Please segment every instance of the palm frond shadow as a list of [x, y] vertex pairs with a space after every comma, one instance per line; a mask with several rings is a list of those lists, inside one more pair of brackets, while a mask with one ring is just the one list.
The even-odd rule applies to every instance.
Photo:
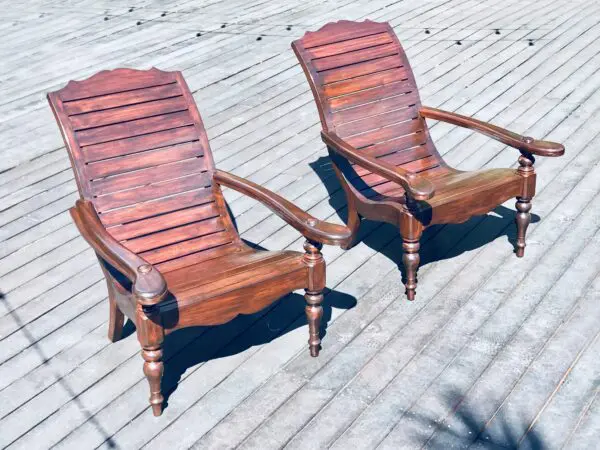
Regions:
[[[97, 419], [94, 412], [90, 411], [85, 403], [80, 397], [80, 393], [73, 389], [65, 377], [55, 372], [52, 377], [57, 380], [56, 382], [66, 393], [76, 407], [86, 419], [86, 421], [91, 423], [100, 435], [104, 437], [107, 446], [115, 449], [116, 445], [111, 435], [101, 424]], [[37, 353], [40, 359], [46, 363], [51, 359], [39, 344], [38, 339], [28, 330], [28, 323], [22, 320], [18, 313], [18, 309], [12, 309], [9, 313], [17, 325], [17, 330], [23, 334], [29, 343], [31, 348]], [[7, 296], [4, 292], [0, 291], [0, 301], [8, 302]], [[132, 324], [129, 324], [127, 331], [130, 335], [135, 327]], [[19, 407], [27, 407], [26, 403]]]
[[[410, 413], [408, 420], [420, 424], [415, 428], [430, 431], [425, 435], [414, 435], [416, 447], [438, 448], [447, 444], [453, 448], [481, 448], [498, 450], [524, 448], [531, 450], [544, 450], [549, 448], [544, 439], [528, 421], [509, 423], [500, 415], [495, 416], [490, 422], [487, 418], [488, 414], [478, 412], [464, 407], [461, 403], [465, 394], [454, 389], [444, 395], [445, 410], [455, 416], [450, 427], [447, 418], [443, 419], [427, 415]], [[492, 434], [488, 431], [492, 426], [494, 430]], [[402, 427], [402, 421], [395, 426]]]

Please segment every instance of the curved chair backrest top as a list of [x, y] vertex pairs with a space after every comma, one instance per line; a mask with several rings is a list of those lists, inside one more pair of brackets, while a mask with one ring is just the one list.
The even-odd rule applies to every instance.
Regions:
[[389, 162], [417, 172], [437, 167], [443, 163], [432, 142], [424, 119], [419, 116], [420, 98], [412, 70], [402, 47], [390, 24], [368, 21], [362, 22], [342, 21], [328, 24], [314, 32], [308, 32], [300, 39], [293, 42], [292, 46], [302, 66], [311, 86], [319, 112], [323, 130], [334, 133], [354, 147], [376, 157], [384, 157]]

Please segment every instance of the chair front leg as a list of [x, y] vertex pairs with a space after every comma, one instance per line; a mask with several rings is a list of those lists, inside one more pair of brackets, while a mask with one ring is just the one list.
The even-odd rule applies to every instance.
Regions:
[[138, 339], [142, 347], [141, 353], [144, 360], [143, 371], [148, 381], [150, 389], [150, 396], [149, 401], [152, 407], [154, 416], [160, 416], [162, 412], [164, 398], [161, 391], [161, 382], [164, 369], [162, 344], [164, 339], [164, 331], [160, 323], [160, 318], [156, 307], [152, 308], [144, 308], [138, 304], [137, 309], [137, 327]]
[[320, 329], [323, 312], [322, 302], [324, 297], [323, 292], [325, 284], [325, 263], [320, 251], [322, 244], [308, 240], [304, 244], [305, 253], [304, 261], [308, 268], [309, 275], [308, 286], [305, 290], [305, 298], [306, 304], [305, 311], [309, 328], [309, 338], [308, 342], [311, 356], [317, 357], [321, 348]]
[[419, 240], [414, 240], [403, 238], [403, 263], [405, 270], [406, 281], [405, 284], [407, 299], [411, 301], [414, 300], [416, 294], [417, 280], [417, 272], [420, 262], [420, 257], [419, 253], [420, 245]]
[[531, 200], [530, 198], [517, 197], [516, 207], [517, 211], [515, 219], [517, 227], [516, 257], [523, 257], [526, 245], [525, 238], [527, 229], [531, 221], [531, 216], [530, 211], [532, 207]]
[[411, 301], [415, 299], [417, 283], [417, 272], [420, 262], [419, 248], [420, 250], [420, 240], [424, 227], [416, 218], [413, 213], [416, 209], [415, 201], [409, 196], [405, 195], [407, 214], [402, 215], [399, 226], [403, 242], [403, 255], [402, 259], [405, 272], [405, 286], [407, 299]]
[[[517, 197], [516, 207], [517, 211], [515, 219], [517, 227], [517, 239], [515, 252], [517, 257], [523, 257], [526, 244], [525, 239], [526, 231], [531, 221], [531, 201], [535, 193], [535, 186], [536, 176], [534, 166], [535, 159], [532, 154], [521, 150], [521, 155], [518, 160], [519, 166], [517, 171], [523, 178], [524, 182], [521, 196]], [[532, 139], [528, 137], [523, 138], [530, 142]]]

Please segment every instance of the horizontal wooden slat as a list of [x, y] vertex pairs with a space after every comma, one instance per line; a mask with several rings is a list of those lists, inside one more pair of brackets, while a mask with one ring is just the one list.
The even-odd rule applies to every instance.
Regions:
[[359, 61], [363, 62], [387, 56], [396, 55], [398, 54], [397, 46], [392, 43], [377, 46], [332, 56], [315, 59], [312, 62], [314, 68], [318, 72], [345, 66], [355, 63]]
[[101, 213], [100, 218], [105, 226], [109, 226], [118, 224], [131, 222], [200, 204], [210, 201], [214, 199], [213, 193], [211, 188], [203, 188], [143, 203], [138, 203], [129, 207], [119, 209]]
[[332, 83], [355, 78], [361, 76], [375, 73], [390, 69], [401, 67], [403, 64], [401, 59], [397, 56], [389, 56], [365, 62], [360, 62], [339, 68], [332, 69], [321, 72], [319, 75], [321, 81], [324, 85]]
[[71, 117], [70, 122], [73, 129], [77, 131], [90, 128], [125, 122], [148, 117], [156, 116], [169, 113], [187, 110], [188, 106], [184, 97], [181, 96], [168, 99], [155, 101], [102, 111], [83, 114]]
[[415, 91], [415, 87], [407, 80], [400, 80], [402, 81], [379, 86], [361, 91], [357, 91], [347, 95], [329, 99], [327, 100], [331, 111], [337, 114], [343, 110], [350, 109], [362, 105], [397, 95], [401, 95]]
[[207, 172], [200, 175], [195, 174], [181, 178], [144, 186], [129, 190], [110, 194], [94, 199], [94, 203], [98, 211], [103, 211], [160, 198], [177, 193], [205, 186], [210, 182], [210, 176]]
[[227, 231], [220, 232], [171, 245], [162, 248], [141, 253], [142, 257], [152, 264], [156, 264], [215, 247], [229, 243], [233, 241], [233, 236]]
[[331, 44], [324, 45], [305, 50], [311, 58], [320, 58], [339, 54], [384, 44], [391, 43], [392, 39], [388, 33], [384, 32], [382, 33], [374, 34], [358, 38], [345, 40]]
[[412, 108], [403, 108], [358, 120], [338, 126], [336, 128], [336, 134], [343, 138], [387, 126], [396, 123], [417, 118], [418, 112]]
[[395, 95], [351, 108], [342, 110], [332, 114], [332, 122], [336, 127], [342, 124], [356, 120], [365, 118], [411, 105], [415, 105], [419, 100], [417, 92], [408, 92]]
[[146, 184], [154, 183], [188, 175], [194, 173], [199, 173], [205, 171], [205, 161], [203, 157], [200, 158], [193, 158], [164, 165], [161, 165], [113, 176], [106, 178], [94, 180], [91, 184], [92, 190], [95, 196], [103, 195], [122, 190], [132, 188]]
[[[421, 159], [408, 162], [398, 166], [410, 172], [419, 173], [439, 166], [439, 161], [434, 156], [430, 156]], [[369, 171], [359, 166], [354, 166], [354, 169], [364, 183], [370, 186], [373, 186], [386, 180], [385, 178], [373, 173], [369, 173]]]
[[184, 225], [165, 231], [160, 231], [152, 234], [126, 241], [124, 241], [124, 245], [132, 251], [138, 253], [155, 249], [180, 242], [198, 238], [206, 235], [224, 230], [223, 220], [219, 217], [215, 217], [198, 222]]
[[115, 124], [97, 128], [83, 130], [76, 132], [76, 137], [80, 146], [85, 146], [127, 138], [190, 125], [194, 122], [188, 110], [153, 117], [145, 118], [124, 123]]
[[402, 81], [407, 78], [407, 71], [403, 68], [396, 68], [372, 74], [361, 76], [350, 80], [342, 81], [324, 86], [323, 89], [324, 94], [328, 97], [336, 97], [362, 91], [391, 83]]
[[64, 109], [67, 114], [71, 116], [77, 114], [87, 113], [112, 108], [174, 97], [178, 96], [182, 94], [180, 87], [175, 83], [165, 85], [112, 94], [64, 103]]
[[[414, 147], [424, 145], [427, 143], [427, 137], [425, 133], [421, 132], [408, 135], [395, 139], [361, 149], [361, 152], [374, 157], [378, 157], [393, 153]], [[427, 145], [428, 152], [432, 151]]]
[[156, 266], [161, 273], [166, 273], [188, 266], [202, 263], [208, 261], [217, 259], [224, 256], [244, 251], [240, 247], [232, 243], [226, 238], [226, 242], [217, 246], [194, 253], [183, 256], [176, 259], [157, 264]]
[[199, 135], [196, 129], [192, 124], [184, 127], [133, 137], [85, 147], [82, 148], [85, 161], [90, 162], [98, 161], [110, 158], [144, 151], [197, 140], [199, 139]]
[[112, 175], [159, 165], [167, 163], [191, 158], [203, 155], [204, 151], [199, 141], [195, 141], [136, 154], [121, 157], [89, 164], [85, 166], [86, 176], [91, 180]]
[[431, 154], [431, 151], [425, 146], [419, 146], [417, 147], [411, 148], [408, 150], [391, 153], [378, 158], [378, 159], [392, 165], [396, 166], [400, 166], [404, 165], [413, 161], [422, 160], [426, 158], [433, 157], [435, 160], [435, 156]]
[[219, 212], [214, 202], [212, 200], [208, 203], [153, 217], [130, 223], [109, 228], [109, 232], [115, 239], [120, 240], [130, 239], [154, 232], [163, 230], [209, 218], [218, 216]]
[[394, 138], [399, 137], [417, 132], [423, 130], [423, 123], [419, 120], [411, 120], [408, 121], [364, 133], [360, 135], [350, 137], [345, 140], [351, 145], [358, 148], [369, 145], [381, 142]]
[[350, 39], [353, 39], [372, 34], [384, 32], [388, 30], [388, 24], [369, 22], [363, 23], [354, 23], [347, 25], [343, 23], [339, 23], [328, 25], [319, 31], [308, 33], [302, 38], [302, 43], [305, 49]]
[[167, 84], [176, 81], [176, 72], [163, 72], [158, 70], [140, 71], [129, 69], [117, 69], [117, 70], [101, 72], [86, 80], [76, 82], [72, 81], [64, 89], [60, 91], [60, 98], [64, 102], [121, 92]]

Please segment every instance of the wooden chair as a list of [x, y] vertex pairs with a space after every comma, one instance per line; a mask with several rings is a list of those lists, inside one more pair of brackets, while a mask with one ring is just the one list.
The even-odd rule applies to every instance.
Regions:
[[[119, 69], [101, 72], [84, 81], [71, 81], [65, 88], [47, 95], [67, 146], [81, 198], [70, 212], [80, 232], [97, 254], [107, 281], [110, 307], [109, 338], [113, 341], [120, 339], [125, 315], [135, 322], [144, 360], [143, 369], [150, 385], [150, 402], [155, 416], [162, 413], [161, 377], [163, 372], [162, 347], [164, 336], [182, 327], [223, 324], [238, 315], [256, 312], [292, 290], [304, 287], [311, 356], [318, 356], [320, 342], [319, 333], [325, 277], [325, 263], [320, 252], [321, 243], [338, 244], [346, 241], [351, 234], [345, 227], [319, 221], [281, 197], [249, 181], [215, 169], [205, 130], [191, 94], [180, 72], [165, 72], [155, 69], [144, 71]], [[305, 254], [291, 251], [256, 251], [240, 240], [224, 201], [220, 185], [237, 190], [261, 202], [306, 237]]]
[[[490, 124], [456, 114], [422, 106], [412, 70], [398, 39], [389, 24], [368, 21], [362, 22], [342, 21], [328, 24], [315, 32], [308, 32], [292, 46], [309, 81], [318, 109], [322, 126], [322, 137], [327, 146], [336, 173], [346, 194], [348, 205], [348, 225], [354, 236], [344, 247], [351, 247], [362, 217], [384, 221], [398, 226], [403, 239], [406, 294], [409, 300], [414, 300], [419, 262], [419, 241], [424, 229], [432, 224], [464, 222], [472, 216], [487, 213], [511, 197], [517, 197], [517, 236], [516, 253], [519, 258], [524, 254], [526, 230], [530, 221], [531, 201], [535, 193], [534, 155], [559, 156], [565, 152], [562, 145], [522, 136]], [[425, 118], [440, 120], [480, 132], [520, 151], [518, 169], [493, 169], [464, 172], [449, 167], [438, 153], [430, 137]]]

